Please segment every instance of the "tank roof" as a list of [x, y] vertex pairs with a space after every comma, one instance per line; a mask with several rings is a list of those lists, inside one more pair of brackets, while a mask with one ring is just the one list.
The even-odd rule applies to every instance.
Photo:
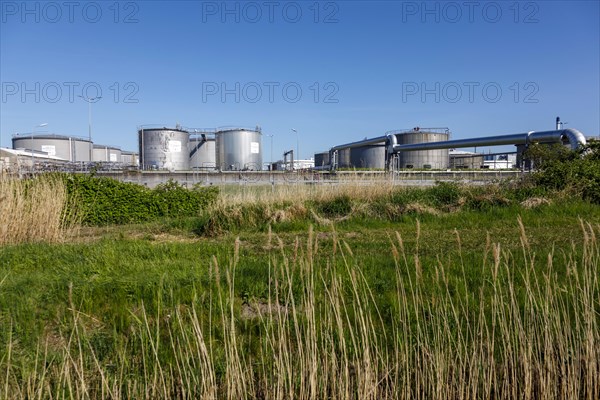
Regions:
[[223, 132], [240, 131], [246, 131], [258, 133], [262, 133], [261, 129], [258, 127], [253, 128], [245, 127], [225, 126], [217, 128], [216, 134], [223, 133]]
[[34, 134], [30, 133], [28, 134], [25, 133], [21, 134], [17, 134], [13, 135], [12, 140], [25, 139], [43, 139], [64, 140], [74, 140], [88, 142], [92, 142], [88, 138], [55, 134]]
[[395, 134], [403, 134], [424, 133], [448, 133], [449, 135], [450, 131], [449, 128], [445, 127], [432, 128], [420, 127], [414, 127], [416, 128], [392, 130], [387, 132], [386, 131], [386, 135]]
[[116, 146], [108, 145], [94, 144], [93, 147], [95, 149], [104, 149], [104, 148], [116, 150], [121, 150], [120, 148]]
[[145, 131], [176, 131], [184, 133], [189, 133], [188, 131], [181, 127], [177, 128], [177, 127], [173, 128], [164, 126], [160, 127], [161, 126], [155, 126], [143, 125], [145, 126], [141, 126], [138, 128], [138, 132]]

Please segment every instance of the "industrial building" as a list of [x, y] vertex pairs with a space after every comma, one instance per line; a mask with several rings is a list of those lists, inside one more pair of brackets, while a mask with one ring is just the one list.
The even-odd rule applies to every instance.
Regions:
[[315, 159], [311, 158], [309, 159], [300, 159], [298, 160], [294, 159], [293, 162], [290, 160], [280, 160], [273, 162], [271, 166], [272, 170], [277, 171], [287, 171], [308, 170], [313, 169], [316, 167], [315, 163]]
[[[383, 136], [334, 146], [327, 152], [315, 153], [315, 163], [317, 168], [322, 169], [328, 168], [333, 170], [346, 168], [389, 169], [393, 170], [410, 169], [427, 169], [444, 170], [449, 168], [464, 169], [507, 169], [526, 166], [522, 161], [525, 148], [534, 143], [552, 144], [557, 143], [570, 146], [571, 150], [586, 144], [586, 138], [582, 133], [574, 129], [563, 129], [557, 117], [556, 129], [551, 131], [533, 131], [522, 133], [454, 140], [450, 140], [450, 132], [448, 128], [418, 128], [390, 131]], [[464, 148], [494, 146], [504, 146], [511, 145], [516, 146], [516, 152], [497, 154], [480, 154], [457, 151], [456, 148]]]
[[314, 167], [320, 169], [328, 168], [330, 164], [330, 157], [329, 151], [324, 152], [314, 153]]
[[[44, 169], [50, 163], [63, 166], [65, 170], [74, 169], [76, 164], [87, 167], [90, 163], [99, 164], [108, 164], [114, 167], [138, 165], [138, 156], [136, 152], [123, 151], [115, 146], [95, 144], [87, 138], [50, 133], [46, 134], [27, 133], [25, 134], [17, 134], [12, 137], [12, 143], [13, 153], [6, 149], [2, 149], [5, 154], [11, 154], [19, 159], [24, 159], [17, 164], [22, 168]], [[16, 165], [12, 160], [11, 164]]]
[[449, 169], [479, 169], [483, 166], [484, 160], [484, 155], [480, 153], [471, 152], [467, 151], [455, 150], [451, 150], [449, 153]]
[[59, 157], [48, 155], [47, 153], [43, 152], [28, 150], [19, 150], [4, 148], [0, 148], [0, 174], [9, 173], [17, 173], [23, 170], [31, 170], [32, 166], [36, 164], [42, 164], [46, 166], [54, 166], [58, 168], [68, 163], [68, 161]]
[[484, 159], [482, 168], [487, 169], [510, 169], [517, 168], [517, 158], [516, 153], [509, 153], [505, 154], [488, 154], [484, 155]]

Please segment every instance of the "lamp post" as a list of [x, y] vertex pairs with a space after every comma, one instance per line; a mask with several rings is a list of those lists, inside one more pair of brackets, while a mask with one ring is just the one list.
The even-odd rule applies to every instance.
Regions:
[[[299, 140], [298, 133], [296, 129], [292, 128], [291, 131], [292, 131], [296, 134], [297, 142], [296, 150], [297, 156], [296, 154], [297, 160], [300, 160], [299, 147]], [[298, 162], [298, 166], [300, 165]], [[292, 168], [293, 170], [293, 165]]]
[[97, 101], [102, 98], [101, 96], [93, 97], [85, 97], [81, 95], [77, 96], [81, 98], [88, 103], [88, 128], [89, 150], [89, 161], [91, 164], [93, 156], [92, 155], [93, 151], [92, 138], [91, 107], [91, 104]]
[[270, 158], [269, 167], [269, 171], [272, 171], [273, 163], [273, 134], [270, 134], [265, 136], [270, 137]]
[[31, 151], [32, 173], [34, 170], [34, 164], [35, 166], [34, 159], [34, 151], [33, 147], [34, 141], [33, 143], [34, 137], [35, 129], [40, 127], [44, 127], [48, 125], [48, 123], [43, 123], [41, 124], [35, 125], [32, 130], [31, 135], [30, 141]]

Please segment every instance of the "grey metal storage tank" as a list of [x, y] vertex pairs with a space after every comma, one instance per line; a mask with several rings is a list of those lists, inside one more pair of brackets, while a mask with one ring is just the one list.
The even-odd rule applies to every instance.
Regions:
[[350, 157], [351, 153], [351, 149], [349, 148], [345, 148], [347, 149], [341, 149], [337, 151], [337, 168], [352, 168]]
[[315, 167], [321, 167], [328, 166], [330, 163], [330, 158], [329, 151], [326, 152], [314, 153], [314, 163]]
[[89, 162], [92, 149], [92, 143], [87, 139], [78, 137], [52, 134], [19, 134], [12, 137], [12, 145], [13, 149], [22, 149], [35, 150], [47, 153], [49, 155], [59, 157], [65, 160], [76, 162]]
[[128, 166], [135, 166], [139, 165], [139, 159], [138, 154], [137, 152], [127, 151], [122, 151], [121, 160], [122, 164]]
[[262, 168], [262, 159], [261, 146], [262, 134], [259, 127], [255, 130], [242, 128], [220, 129], [216, 132], [216, 157], [217, 167], [223, 171], [232, 171], [247, 170], [260, 171]]
[[[404, 151], [399, 153], [399, 168], [430, 169], [447, 169], [449, 164], [449, 149], [437, 149], [434, 150]], [[416, 128], [411, 131], [404, 131], [396, 135], [399, 144], [406, 144], [423, 143], [445, 141], [449, 140], [449, 131], [434, 131], [420, 130]]]
[[112, 146], [93, 144], [93, 162], [101, 162], [122, 163], [122, 152], [120, 148]]
[[189, 143], [190, 167], [193, 170], [212, 170], [216, 169], [216, 143], [215, 139], [204, 134], [199, 136], [191, 137]]
[[189, 132], [178, 128], [169, 128], [165, 127], [159, 128], [149, 128], [141, 127], [138, 132], [140, 155], [140, 164], [143, 170], [159, 170], [182, 171], [189, 170]]
[[381, 169], [385, 169], [386, 153], [386, 147], [385, 142], [374, 144], [350, 148], [350, 162], [354, 168]]

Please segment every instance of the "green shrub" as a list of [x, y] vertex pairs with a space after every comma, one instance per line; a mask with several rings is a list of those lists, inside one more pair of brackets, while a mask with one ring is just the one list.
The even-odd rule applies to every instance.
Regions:
[[335, 217], [339, 217], [348, 215], [352, 209], [352, 203], [351, 198], [347, 195], [343, 195], [341, 196], [337, 196], [330, 200], [323, 200], [312, 204], [315, 210], [321, 215], [328, 218]]
[[457, 204], [462, 194], [462, 189], [458, 184], [451, 182], [444, 182], [438, 181], [435, 186], [423, 189], [421, 188], [412, 188], [408, 189], [404, 188], [394, 191], [391, 196], [390, 200], [392, 204], [403, 206], [411, 204], [418, 203], [434, 207], [452, 206]]
[[218, 189], [215, 187], [208, 188], [196, 185], [190, 191], [174, 181], [170, 180], [168, 182], [158, 185], [153, 191], [160, 209], [160, 215], [176, 217], [183, 216], [192, 216], [197, 215], [200, 210], [213, 202], [218, 194]]
[[394, 205], [400, 206], [404, 206], [413, 203], [420, 202], [424, 202], [424, 190], [419, 188], [401, 188], [394, 191], [390, 198], [390, 202]]
[[162, 217], [181, 217], [198, 215], [201, 210], [215, 201], [218, 195], [218, 188], [214, 187], [205, 188], [196, 186], [190, 191], [172, 180], [153, 189], [149, 189], [143, 186], [132, 183], [121, 182], [113, 179], [83, 175], [73, 174], [65, 176], [69, 196], [81, 206], [83, 213], [83, 223], [89, 225], [122, 224], [143, 222]]
[[527, 150], [535, 155], [528, 155], [533, 159], [538, 158], [537, 169], [533, 176], [536, 185], [552, 190], [570, 190], [577, 196], [594, 203], [600, 204], [600, 142], [593, 142], [576, 151], [570, 151], [560, 147], [549, 147], [535, 146], [533, 150]]
[[426, 192], [427, 196], [432, 204], [432, 205], [437, 206], [442, 206], [455, 205], [458, 201], [461, 195], [461, 190], [457, 183], [449, 182], [444, 182], [438, 181], [435, 186], [427, 189]]

